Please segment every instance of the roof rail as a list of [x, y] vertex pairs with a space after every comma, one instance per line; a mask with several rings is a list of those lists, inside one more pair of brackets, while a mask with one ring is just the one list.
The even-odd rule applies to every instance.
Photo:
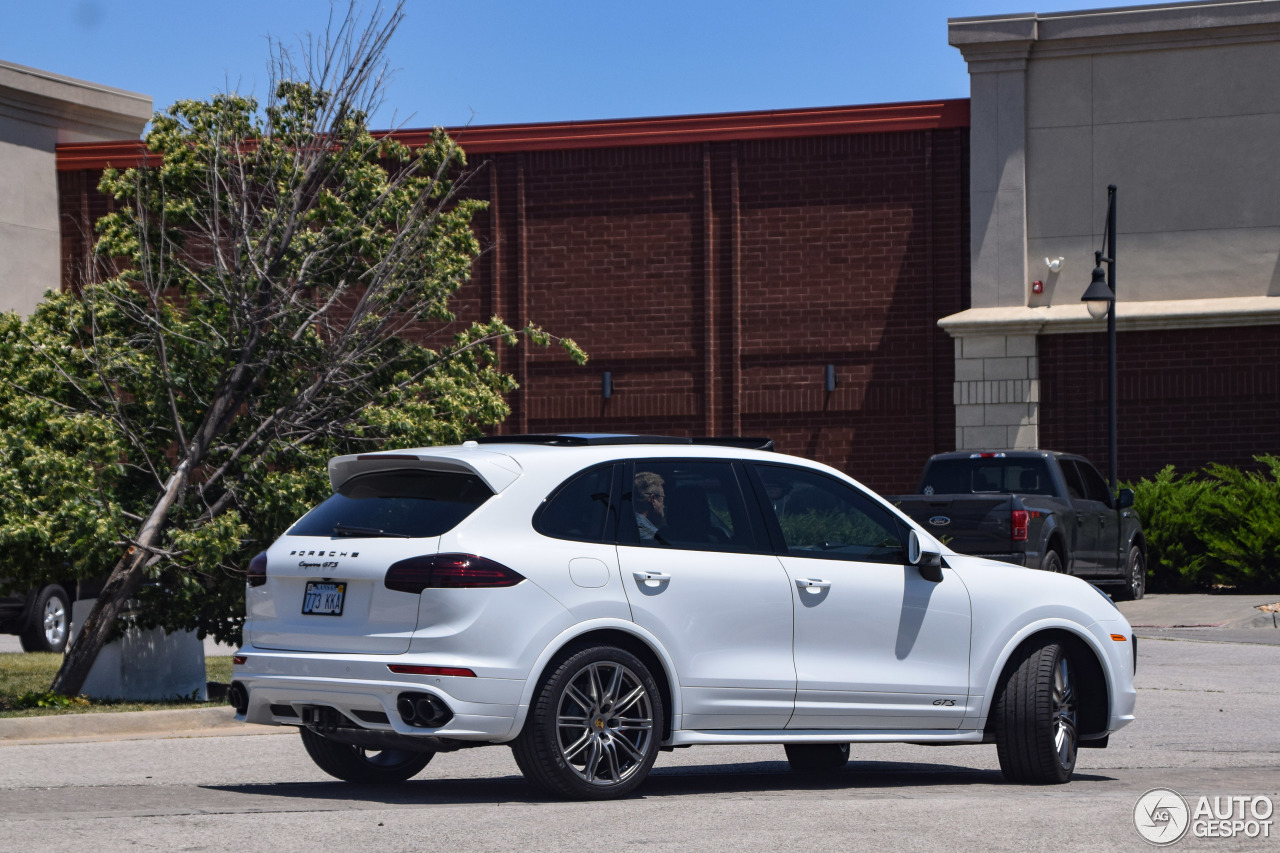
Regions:
[[569, 447], [642, 444], [647, 445], [699, 445], [722, 446], [770, 451], [775, 450], [772, 439], [760, 437], [689, 437], [604, 433], [566, 433], [562, 434], [526, 434], [487, 436], [476, 439], [477, 443], [486, 444], [511, 443]]

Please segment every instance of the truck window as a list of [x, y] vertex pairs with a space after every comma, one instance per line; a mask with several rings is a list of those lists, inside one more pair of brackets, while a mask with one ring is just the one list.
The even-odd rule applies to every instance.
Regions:
[[1055, 492], [1047, 464], [1042, 458], [987, 458], [935, 459], [927, 468], [921, 490], [925, 494], [959, 494], [1010, 493], [1054, 496]]
[[1062, 459], [1059, 464], [1067, 485], [1069, 497], [1074, 500], [1086, 500], [1086, 491], [1084, 483], [1074, 462], [1070, 460]]
[[1111, 506], [1112, 500], [1109, 487], [1099, 472], [1089, 463], [1077, 460], [1075, 464], [1078, 468], [1083, 481], [1087, 498]]

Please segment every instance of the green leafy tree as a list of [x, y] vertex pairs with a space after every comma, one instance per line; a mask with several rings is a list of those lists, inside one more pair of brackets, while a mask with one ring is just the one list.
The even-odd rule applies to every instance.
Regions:
[[[50, 294], [29, 319], [0, 315], [0, 560], [0, 575], [22, 585], [49, 573], [107, 577], [106, 586], [54, 679], [52, 691], [75, 696], [130, 598], [142, 602], [141, 622], [238, 641], [243, 611], [243, 566], [293, 520], [328, 492], [324, 463], [330, 456], [370, 449], [458, 442], [503, 419], [513, 380], [499, 369], [493, 346], [525, 338], [547, 345], [553, 338], [533, 325], [517, 331], [497, 318], [446, 334], [449, 299], [466, 279], [479, 247], [469, 223], [481, 205], [460, 193], [466, 174], [464, 152], [438, 129], [427, 146], [414, 150], [369, 131], [366, 119], [383, 91], [386, 44], [403, 16], [400, 7], [363, 25], [352, 11], [332, 22], [323, 37], [303, 44], [298, 63], [278, 43], [273, 50], [271, 89], [265, 106], [237, 93], [179, 102], [155, 117], [144, 141], [155, 157], [142, 167], [104, 173], [99, 188], [115, 200], [115, 210], [97, 222], [96, 254], [107, 270], [75, 292]], [[571, 341], [561, 341], [573, 358], [586, 359]]]

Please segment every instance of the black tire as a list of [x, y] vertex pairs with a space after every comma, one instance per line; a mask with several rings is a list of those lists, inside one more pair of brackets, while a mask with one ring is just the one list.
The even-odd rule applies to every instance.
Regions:
[[807, 774], [823, 774], [836, 772], [844, 768], [849, 759], [850, 748], [848, 743], [832, 744], [785, 744], [785, 751], [790, 768], [793, 772]]
[[514, 757], [525, 778], [538, 789], [552, 796], [584, 800], [599, 800], [623, 797], [641, 784], [649, 773], [659, 749], [663, 716], [662, 694], [646, 665], [636, 656], [623, 649], [608, 645], [577, 650], [549, 668], [534, 696], [533, 702], [521, 733], [512, 744]]
[[49, 585], [40, 590], [34, 600], [25, 625], [19, 635], [21, 646], [25, 652], [49, 652], [60, 653], [65, 650], [69, 638], [71, 623], [71, 607], [68, 595], [61, 586]]
[[386, 784], [403, 782], [418, 774], [431, 760], [436, 753], [389, 749], [374, 751], [328, 739], [306, 727], [300, 729], [301, 738], [308, 754], [318, 767], [329, 775], [348, 782], [360, 784]]
[[1112, 598], [1121, 601], [1139, 600], [1144, 597], [1146, 584], [1146, 569], [1145, 556], [1139, 546], [1135, 545], [1130, 548], [1126, 565], [1125, 582], [1122, 586], [1117, 588]]
[[1075, 694], [1075, 668], [1062, 645], [1050, 642], [1021, 648], [1015, 655], [1008, 678], [998, 695], [995, 710], [995, 732], [1000, 766], [1007, 781], [1030, 784], [1061, 784], [1069, 781], [1075, 766], [1078, 743], [1077, 732], [1079, 703]]
[[1060, 553], [1056, 550], [1050, 549], [1044, 554], [1041, 564], [1041, 569], [1048, 572], [1055, 573], [1063, 573], [1065, 569], [1063, 559]]

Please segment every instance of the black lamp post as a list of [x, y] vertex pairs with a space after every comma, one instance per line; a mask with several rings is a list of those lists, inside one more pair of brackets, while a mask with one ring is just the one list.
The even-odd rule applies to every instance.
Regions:
[[[1109, 466], [1110, 488], [1114, 495], [1118, 485], [1117, 428], [1117, 373], [1115, 304], [1116, 300], [1116, 185], [1108, 185], [1108, 208], [1104, 236], [1103, 251], [1095, 252], [1095, 268], [1092, 274], [1092, 281], [1082, 297], [1093, 317], [1098, 318], [1105, 316], [1107, 320], [1108, 350], [1108, 415], [1109, 437]], [[1105, 273], [1102, 267], [1104, 262], [1108, 265]]]

